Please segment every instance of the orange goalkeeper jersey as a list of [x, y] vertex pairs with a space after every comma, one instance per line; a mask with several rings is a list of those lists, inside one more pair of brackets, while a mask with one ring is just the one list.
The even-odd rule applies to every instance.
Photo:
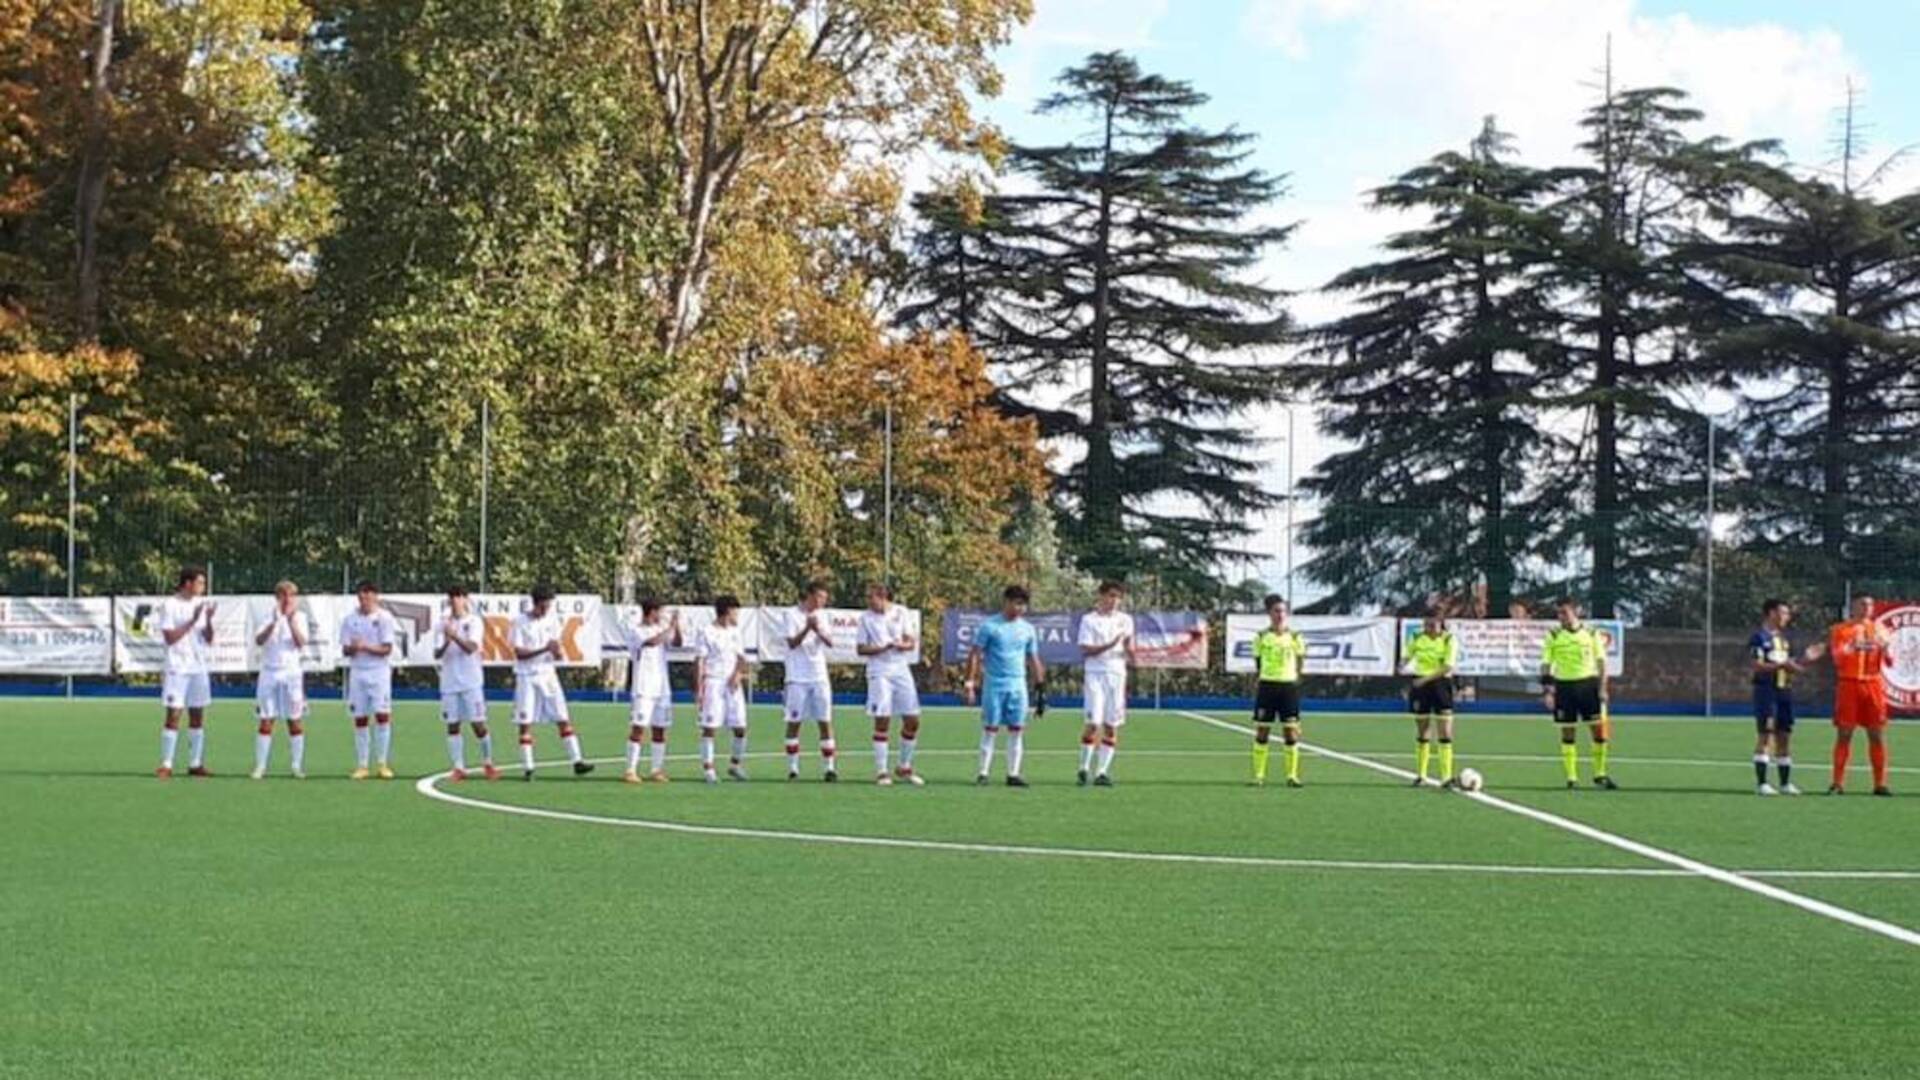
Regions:
[[1830, 632], [1828, 645], [1838, 679], [1844, 681], [1877, 681], [1881, 679], [1890, 638], [1876, 620], [1870, 619], [1836, 624]]

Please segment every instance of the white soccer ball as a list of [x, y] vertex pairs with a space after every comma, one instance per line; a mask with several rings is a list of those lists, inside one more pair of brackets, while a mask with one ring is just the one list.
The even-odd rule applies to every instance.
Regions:
[[1477, 792], [1482, 790], [1484, 785], [1484, 778], [1478, 770], [1471, 768], [1466, 768], [1461, 771], [1458, 778], [1459, 787], [1464, 791]]

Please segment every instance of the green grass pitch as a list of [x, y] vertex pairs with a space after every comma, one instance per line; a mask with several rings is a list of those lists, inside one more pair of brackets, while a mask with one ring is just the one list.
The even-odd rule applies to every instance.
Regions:
[[[1304, 790], [1245, 787], [1246, 737], [1177, 713], [1139, 713], [1127, 730], [1112, 791], [1073, 786], [1078, 716], [1056, 710], [1029, 737], [1029, 791], [973, 787], [975, 720], [960, 710], [931, 710], [921, 746], [925, 789], [872, 787], [865, 720], [841, 709], [842, 785], [820, 785], [810, 731], [804, 784], [784, 783], [777, 717], [756, 709], [750, 784], [700, 785], [688, 712], [673, 730], [672, 786], [623, 786], [616, 761], [582, 781], [551, 767], [536, 781], [452, 785], [470, 799], [588, 816], [828, 835], [1287, 860], [1241, 865], [799, 842], [527, 817], [425, 798], [411, 779], [444, 768], [444, 743], [431, 703], [403, 703], [396, 718], [396, 783], [346, 781], [352, 742], [338, 703], [315, 704], [305, 783], [286, 778], [282, 735], [269, 780], [252, 783], [249, 703], [222, 700], [210, 715], [209, 780], [156, 781], [157, 702], [0, 700], [0, 1077], [672, 1076], [809, 1077], [1915, 1076], [1920, 1068], [1920, 948], [1692, 874], [1644, 875], [1659, 864], [1542, 823], [1336, 760], [1307, 758]], [[1561, 790], [1551, 728], [1537, 718], [1462, 717], [1461, 764], [1481, 768], [1493, 793], [1732, 871], [1903, 871], [1905, 876], [1776, 876], [1768, 882], [1906, 928], [1920, 928], [1920, 798], [1758, 799], [1750, 793], [1751, 726], [1735, 721], [1619, 719], [1612, 793]], [[1308, 716], [1308, 741], [1403, 767], [1412, 757], [1411, 724], [1396, 716]], [[625, 730], [620, 706], [577, 706], [589, 755], [617, 758]], [[1829, 728], [1807, 723], [1797, 747], [1803, 788], [1824, 789]], [[1920, 795], [1920, 731], [1894, 731], [1895, 789]], [[514, 749], [496, 704], [496, 742], [508, 762]], [[561, 753], [543, 730], [541, 759]]]

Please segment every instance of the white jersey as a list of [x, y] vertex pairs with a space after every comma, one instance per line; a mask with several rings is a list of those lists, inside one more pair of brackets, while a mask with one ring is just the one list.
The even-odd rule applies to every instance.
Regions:
[[[786, 646], [784, 665], [787, 684], [825, 683], [829, 677], [827, 653], [827, 643], [817, 634], [809, 632], [799, 646]], [[781, 632], [783, 644], [807, 626], [810, 614], [798, 607], [786, 609], [781, 618]], [[814, 612], [810, 615], [824, 627], [827, 616], [823, 610]]]
[[[395, 645], [396, 641], [396, 624], [391, 613], [384, 608], [377, 607], [372, 614], [365, 614], [356, 606], [343, 620], [340, 632], [341, 647], [355, 643], [365, 646]], [[366, 673], [391, 671], [392, 654], [381, 655], [357, 651], [349, 659], [350, 671]]]
[[[668, 648], [672, 639], [669, 622], [663, 621], [654, 625], [635, 621], [626, 628], [631, 657], [631, 694], [636, 699], [662, 697], [670, 692], [668, 661]], [[647, 644], [657, 637], [661, 638], [657, 644]]]
[[[1136, 628], [1132, 616], [1117, 610], [1109, 614], [1102, 614], [1097, 611], [1089, 612], [1080, 620], [1077, 643], [1082, 646], [1098, 646], [1133, 637]], [[1124, 674], [1127, 669], [1126, 647], [1123, 643], [1096, 655], [1087, 656], [1084, 663], [1085, 671], [1090, 674]]]
[[282, 614], [277, 607], [271, 611], [272, 627], [262, 648], [261, 673], [298, 673], [302, 666], [302, 647], [295, 642], [293, 628], [298, 627], [302, 640], [312, 641], [312, 623], [307, 613], [297, 609], [290, 614]]
[[[464, 616], [445, 615], [434, 628], [434, 649], [444, 648], [439, 664], [439, 688], [442, 694], [461, 693], [482, 689], [484, 682], [481, 650], [485, 631], [482, 617], [471, 611]], [[446, 635], [450, 629], [460, 638], [475, 645], [474, 651], [469, 652]]]
[[556, 666], [555, 658], [550, 652], [542, 651], [528, 660], [520, 658], [520, 652], [527, 650], [545, 650], [561, 638], [562, 626], [559, 616], [550, 609], [546, 615], [536, 617], [529, 611], [523, 611], [516, 616], [512, 625], [510, 640], [516, 651], [515, 672], [520, 677], [553, 676]]
[[[859, 617], [857, 636], [858, 644], [863, 647], [892, 646], [908, 634], [908, 611], [900, 605], [890, 603], [886, 612], [863, 611]], [[869, 655], [867, 659], [867, 669], [870, 677], [905, 673], [910, 669], [909, 653], [890, 648], [885, 651]]]
[[210, 615], [203, 623], [200, 608], [205, 601], [201, 599], [185, 599], [175, 595], [165, 600], [160, 607], [159, 625], [163, 633], [189, 627], [189, 631], [165, 647], [164, 673], [175, 675], [205, 675], [209, 669], [209, 646], [202, 634], [211, 619]]
[[704, 676], [709, 682], [728, 679], [735, 672], [745, 652], [739, 626], [725, 626], [715, 623], [701, 628], [696, 643], [697, 654], [704, 662]]

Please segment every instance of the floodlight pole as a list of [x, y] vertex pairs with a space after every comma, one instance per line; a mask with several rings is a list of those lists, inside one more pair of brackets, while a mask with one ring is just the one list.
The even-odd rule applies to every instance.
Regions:
[[1284, 564], [1286, 583], [1286, 598], [1289, 609], [1293, 606], [1295, 572], [1294, 557], [1295, 503], [1295, 446], [1296, 438], [1294, 405], [1288, 401], [1285, 406], [1287, 417], [1286, 455], [1285, 526]]
[[1704, 534], [1705, 596], [1704, 600], [1705, 632], [1703, 675], [1703, 710], [1706, 717], [1713, 717], [1714, 560], [1714, 532], [1716, 469], [1716, 425], [1712, 416], [1706, 418], [1707, 425], [1706, 496], [1706, 517]]
[[[77, 526], [77, 393], [69, 393], [67, 495], [67, 594], [70, 599], [77, 596], [76, 530]], [[66, 696], [70, 699], [73, 695], [73, 677], [68, 675], [65, 681]]]
[[883, 580], [891, 586], [892, 582], [893, 480], [893, 402], [892, 389], [889, 382], [884, 417], [884, 459], [883, 463], [884, 509], [883, 538]]
[[481, 423], [481, 449], [480, 508], [478, 562], [478, 592], [485, 593], [487, 588], [487, 538], [490, 473], [490, 402], [483, 396]]

